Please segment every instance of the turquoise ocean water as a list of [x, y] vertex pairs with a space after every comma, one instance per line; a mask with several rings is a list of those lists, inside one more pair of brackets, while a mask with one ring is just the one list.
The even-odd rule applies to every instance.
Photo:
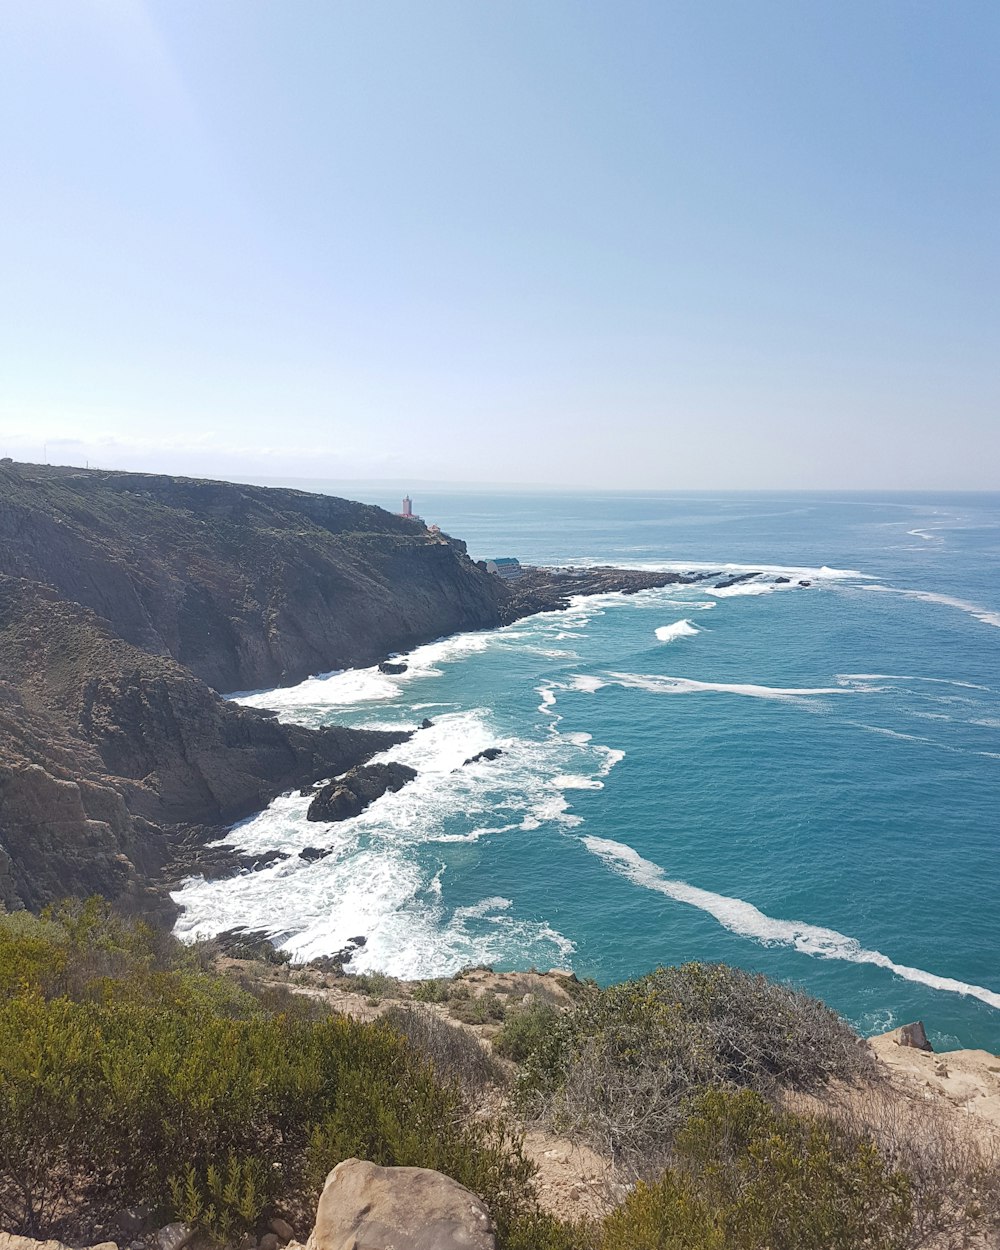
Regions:
[[[443, 974], [475, 961], [502, 967], [565, 967], [606, 982], [689, 959], [723, 960], [804, 986], [868, 1033], [921, 1017], [937, 1046], [1000, 1047], [1000, 495], [861, 495], [427, 494], [414, 499], [424, 518], [467, 540], [472, 556], [515, 555], [528, 562], [764, 570], [761, 581], [721, 592], [704, 585], [594, 598], [492, 633], [464, 635], [417, 649], [400, 678], [368, 670], [315, 678], [291, 689], [243, 697], [304, 724], [412, 726], [429, 716], [435, 724], [388, 754], [418, 768], [418, 780], [341, 826], [306, 822], [306, 799], [286, 795], [230, 835], [246, 849], [284, 849], [293, 857], [263, 871], [220, 882], [190, 881], [176, 897], [186, 908], [177, 930], [188, 938], [241, 924], [266, 929], [302, 957], [335, 951], [356, 934], [368, 938], [352, 967], [412, 976]], [[463, 759], [492, 744], [505, 752], [494, 762], [461, 767]], [[294, 853], [306, 845], [332, 849], [311, 865]], [[396, 498], [372, 494], [371, 501], [398, 509]]]

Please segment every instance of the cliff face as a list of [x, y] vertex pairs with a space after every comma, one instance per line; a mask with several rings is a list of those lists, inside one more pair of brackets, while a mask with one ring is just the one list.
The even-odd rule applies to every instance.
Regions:
[[90, 609], [60, 599], [49, 587], [0, 576], [0, 885], [0, 900], [35, 907], [68, 893], [98, 892], [148, 910], [162, 910], [163, 899], [147, 886], [173, 858], [191, 825], [218, 827], [260, 809], [280, 790], [343, 771], [399, 739], [399, 735], [283, 726], [264, 714], [228, 703], [171, 658], [150, 655], [118, 638]]
[[431, 534], [424, 526], [371, 506], [303, 492], [139, 474], [112, 473], [0, 464], [0, 573], [46, 584], [107, 620], [118, 636], [150, 653], [172, 657], [219, 691], [288, 685], [318, 671], [371, 663], [391, 650], [402, 650], [445, 634], [499, 624], [497, 581], [469, 561], [462, 543]]
[[469, 561], [463, 545], [372, 507], [297, 492], [141, 475], [100, 473], [0, 464], [0, 902], [37, 907], [64, 894], [96, 892], [157, 914], [171, 909], [155, 882], [186, 844], [262, 807], [280, 791], [342, 773], [400, 738], [395, 734], [282, 726], [268, 715], [227, 702], [215, 692], [291, 683], [313, 672], [361, 664], [457, 630], [495, 625], [499, 619], [497, 582]]

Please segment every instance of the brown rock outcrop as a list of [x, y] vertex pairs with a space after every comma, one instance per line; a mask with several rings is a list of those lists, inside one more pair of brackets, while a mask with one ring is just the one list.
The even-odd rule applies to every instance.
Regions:
[[488, 1211], [479, 1198], [452, 1179], [434, 1171], [420, 1168], [383, 1168], [356, 1158], [340, 1162], [328, 1176], [317, 1209], [316, 1223], [307, 1244], [307, 1250], [495, 1250], [495, 1239]]

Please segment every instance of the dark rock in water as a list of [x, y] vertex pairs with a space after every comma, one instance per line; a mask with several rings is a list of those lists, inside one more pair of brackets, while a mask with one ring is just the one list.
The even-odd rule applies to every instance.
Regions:
[[307, 811], [307, 818], [312, 821], [335, 822], [353, 818], [366, 809], [369, 805], [388, 791], [396, 792], [416, 776], [416, 771], [403, 764], [395, 763], [365, 765], [352, 769], [341, 778], [323, 787], [312, 800]]
[[367, 939], [365, 935], [360, 935], [348, 939], [348, 946], [358, 948], [363, 947], [367, 944]]
[[715, 589], [723, 589], [738, 585], [749, 581], [758, 576], [760, 574], [756, 571], [735, 575], [715, 584]]
[[244, 858], [243, 865], [251, 871], [257, 871], [274, 863], [286, 860], [290, 857], [288, 853], [277, 850], [272, 850]]
[[807, 588], [811, 586], [811, 582], [808, 580], [801, 580], [798, 582], [798, 586]]
[[324, 849], [308, 846], [300, 850], [299, 857], [308, 862], [314, 862], [324, 858], [331, 854], [331, 849]]
[[498, 747], [487, 748], [462, 762], [464, 766], [483, 761], [493, 761], [505, 753]]
[[616, 568], [608, 566], [598, 566], [590, 568], [544, 568], [523, 566], [521, 576], [514, 581], [498, 583], [500, 623], [505, 625], [539, 612], [567, 609], [574, 596], [616, 592], [626, 594], [676, 584], [690, 584], [704, 579], [705, 574]]
[[789, 584], [791, 579], [785, 576], [779, 576], [774, 579], [774, 584]]
[[378, 668], [381, 673], [392, 675], [397, 675], [407, 672], [408, 665], [404, 662], [399, 662], [383, 661], [378, 664]]
[[433, 721], [429, 718], [424, 718], [421, 723], [419, 727], [421, 729], [428, 729], [433, 727]]
[[900, 1046], [908, 1047], [928, 1052], [933, 1052], [933, 1047], [928, 1040], [923, 1022], [919, 1020], [902, 1026], [898, 1031], [897, 1041]]

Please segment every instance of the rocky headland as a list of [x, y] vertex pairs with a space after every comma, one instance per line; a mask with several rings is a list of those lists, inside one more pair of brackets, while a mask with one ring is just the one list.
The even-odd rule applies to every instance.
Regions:
[[372, 506], [302, 492], [150, 475], [78, 470], [0, 462], [0, 902], [35, 909], [63, 895], [96, 893], [166, 920], [174, 913], [164, 887], [202, 862], [219, 872], [228, 853], [202, 847], [226, 825], [263, 807], [279, 792], [344, 773], [400, 739], [400, 735], [332, 728], [314, 730], [279, 724], [272, 716], [228, 702], [222, 692], [294, 683], [314, 672], [376, 662], [382, 656], [455, 632], [499, 624], [500, 583], [470, 560], [463, 544]]
[[[306, 492], [164, 476], [20, 464], [0, 461], [0, 903], [36, 909], [63, 895], [99, 894], [167, 921], [176, 913], [165, 890], [188, 872], [224, 873], [257, 866], [224, 847], [205, 846], [234, 821], [255, 812], [284, 790], [335, 780], [314, 802], [314, 819], [344, 819], [320, 814], [344, 774], [401, 739], [400, 735], [335, 728], [305, 729], [226, 700], [223, 693], [291, 685], [314, 673], [377, 664], [388, 673], [406, 671], [398, 654], [451, 633], [499, 627], [534, 613], [564, 609], [578, 596], [700, 582], [724, 586], [763, 575], [594, 568], [525, 568], [517, 580], [505, 581], [470, 559], [463, 542], [373, 506]], [[334, 807], [346, 814], [378, 797], [369, 777], [351, 804], [343, 792]]]

